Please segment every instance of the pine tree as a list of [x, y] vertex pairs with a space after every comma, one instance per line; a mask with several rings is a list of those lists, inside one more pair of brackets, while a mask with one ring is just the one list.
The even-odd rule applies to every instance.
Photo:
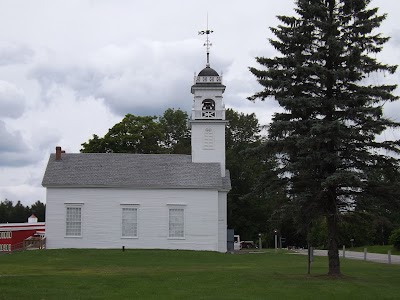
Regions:
[[250, 68], [264, 89], [250, 97], [249, 100], [275, 98], [285, 112], [275, 114], [269, 127], [269, 140], [264, 146], [264, 151], [270, 151], [278, 161], [280, 176], [285, 184], [287, 193], [301, 220], [305, 221], [324, 216], [328, 227], [328, 239], [329, 275], [341, 275], [338, 251], [338, 222], [342, 213], [347, 209], [354, 209], [360, 194], [368, 193], [369, 174], [385, 165], [395, 166], [399, 162], [394, 158], [383, 153], [400, 153], [399, 141], [378, 141], [375, 137], [390, 128], [398, 128], [400, 124], [391, 120], [383, 115], [383, 104], [387, 101], [395, 101], [399, 98], [391, 93], [396, 89], [395, 85], [370, 85], [366, 79], [371, 73], [380, 72], [393, 74], [397, 68], [380, 62], [375, 58], [389, 38], [375, 32], [387, 15], [378, 15], [378, 8], [369, 8], [370, 0], [296, 0], [296, 16], [277, 16], [283, 24], [271, 29], [276, 38], [269, 41], [280, 54], [274, 58], [256, 57], [257, 62], [262, 65], [262, 69]]

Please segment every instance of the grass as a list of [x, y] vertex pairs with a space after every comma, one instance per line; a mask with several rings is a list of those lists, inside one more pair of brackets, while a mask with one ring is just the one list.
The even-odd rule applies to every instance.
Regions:
[[0, 256], [0, 299], [166, 299], [398, 299], [400, 292], [400, 266], [373, 263], [351, 260], [341, 260], [342, 272], [346, 275], [341, 278], [332, 279], [327, 276], [327, 257], [315, 257], [312, 267], [312, 275], [306, 275], [306, 257], [301, 255], [269, 252], [261, 254], [246, 254], [236, 255], [207, 252], [152, 250], [87, 250], [69, 249], [63, 250], [29, 251]]
[[387, 254], [390, 249], [392, 255], [400, 255], [400, 251], [396, 250], [393, 246], [394, 245], [383, 245], [385, 246], [378, 245], [374, 245], [372, 246], [367, 246], [361, 247], [349, 248], [346, 250], [360, 252], [364, 252], [364, 248], [367, 248], [367, 252], [372, 253], [374, 253]]

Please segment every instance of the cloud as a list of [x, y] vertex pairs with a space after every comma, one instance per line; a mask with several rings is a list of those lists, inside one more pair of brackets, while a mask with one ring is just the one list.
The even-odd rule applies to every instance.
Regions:
[[18, 184], [20, 185], [0, 187], [0, 195], [2, 195], [1, 201], [6, 199], [11, 200], [14, 204], [19, 200], [25, 205], [29, 206], [33, 204], [38, 200], [45, 203], [45, 189], [40, 186], [35, 186], [28, 184]]
[[15, 152], [19, 153], [22, 152], [27, 149], [26, 145], [24, 144], [23, 139], [20, 133], [18, 132], [14, 132], [12, 133], [7, 130], [5, 122], [0, 120], [0, 152]]
[[3, 66], [17, 64], [21, 64], [26, 63], [30, 61], [34, 54], [34, 51], [30, 48], [24, 45], [8, 42], [0, 42], [0, 66]]
[[[123, 115], [127, 113], [142, 114], [149, 114], [162, 113], [167, 107], [180, 107], [188, 110], [191, 106], [190, 88], [193, 76], [194, 66], [198, 66], [198, 72], [205, 66], [198, 65], [198, 57], [201, 56], [197, 40], [186, 40], [177, 42], [159, 42], [141, 41], [129, 46], [108, 45], [91, 54], [85, 62], [72, 61], [56, 63], [51, 58], [52, 64], [44, 61], [36, 65], [30, 72], [30, 76], [38, 81], [43, 92], [49, 91], [55, 86], [64, 86], [70, 88], [82, 98], [91, 97], [102, 99], [112, 112], [118, 115]], [[228, 61], [221, 58], [215, 57], [215, 64], [217, 69], [227, 69]], [[48, 98], [45, 94], [43, 98]]]
[[14, 85], [6, 81], [0, 80], [0, 117], [4, 117], [17, 118], [21, 116], [25, 110], [26, 106], [25, 96], [23, 90], [19, 89]]
[[6, 127], [5, 122], [0, 120], [0, 166], [22, 166], [30, 164], [34, 162], [34, 157], [30, 156], [29, 149], [24, 141], [22, 136], [20, 132], [10, 132]]

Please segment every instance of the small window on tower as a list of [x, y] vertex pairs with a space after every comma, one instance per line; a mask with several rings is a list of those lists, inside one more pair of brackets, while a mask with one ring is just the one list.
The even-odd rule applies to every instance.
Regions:
[[210, 128], [206, 128], [204, 132], [203, 145], [203, 149], [207, 150], [211, 150], [214, 149], [214, 139], [213, 130]]

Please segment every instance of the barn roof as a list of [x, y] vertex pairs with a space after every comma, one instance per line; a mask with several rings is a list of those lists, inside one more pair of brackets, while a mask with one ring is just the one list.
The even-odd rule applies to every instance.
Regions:
[[60, 161], [56, 160], [55, 154], [51, 154], [49, 160], [42, 183], [43, 187], [122, 187], [145, 188], [209, 188], [223, 190], [230, 190], [230, 181], [229, 172], [226, 173], [226, 177], [221, 177], [220, 164], [216, 163], [193, 163], [190, 155], [146, 154], [102, 153], [63, 153]]

